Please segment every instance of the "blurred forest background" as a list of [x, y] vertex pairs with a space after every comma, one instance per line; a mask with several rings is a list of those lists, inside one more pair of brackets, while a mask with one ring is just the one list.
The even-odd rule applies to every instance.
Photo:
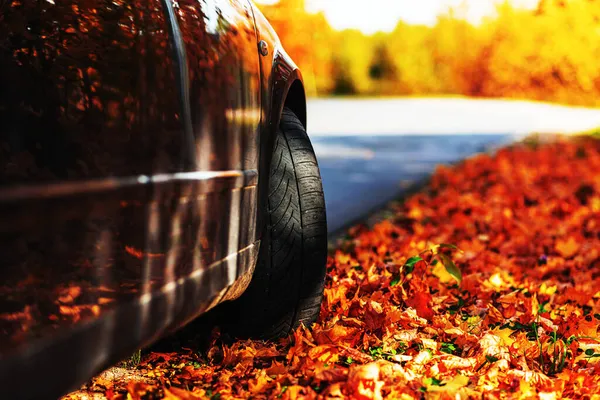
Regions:
[[410, 25], [400, 21], [392, 32], [369, 35], [354, 29], [336, 31], [329, 24], [323, 13], [310, 13], [306, 11], [305, 0], [282, 0], [272, 5], [258, 5], [277, 31], [286, 49], [303, 71], [308, 94], [312, 96], [345, 95], [380, 96], [423, 95], [458, 95], [533, 99], [579, 105], [600, 106], [600, 0], [541, 0], [535, 10], [514, 8], [508, 2], [498, 5], [497, 13], [476, 25], [470, 23], [463, 17], [460, 9], [451, 10], [438, 18], [434, 26]]

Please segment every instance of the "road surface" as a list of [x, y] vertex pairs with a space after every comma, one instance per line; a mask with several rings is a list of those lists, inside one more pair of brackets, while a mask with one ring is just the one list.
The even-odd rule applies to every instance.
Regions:
[[322, 175], [327, 207], [329, 231], [334, 233], [365, 216], [401, 194], [407, 187], [422, 180], [432, 173], [437, 165], [454, 163], [479, 152], [486, 152], [510, 143], [532, 132], [547, 133], [573, 133], [600, 127], [600, 110], [568, 107], [531, 102], [453, 98], [409, 99], [359, 100], [315, 99], [308, 102], [308, 130], [316, 152]]

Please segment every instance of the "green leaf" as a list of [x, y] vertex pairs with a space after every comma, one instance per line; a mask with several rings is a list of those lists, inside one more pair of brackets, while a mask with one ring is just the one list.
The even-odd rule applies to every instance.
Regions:
[[593, 356], [595, 352], [593, 349], [587, 349], [586, 351], [585, 349], [585, 354], [588, 356]]
[[383, 353], [383, 348], [381, 347], [371, 347], [369, 350], [371, 356], [375, 358], [381, 358]]
[[282, 397], [284, 393], [288, 390], [288, 386], [282, 386], [282, 387], [281, 391], [277, 397], [280, 398]]
[[489, 355], [486, 355], [486, 359], [489, 363], [493, 363], [499, 360], [499, 358]]
[[396, 349], [399, 354], [401, 354], [405, 353], [408, 348], [408, 345], [404, 342], [399, 342], [398, 345], [397, 349]]
[[445, 353], [450, 354], [455, 354], [456, 351], [457, 353], [458, 347], [453, 343], [450, 342], [446, 343], [442, 343], [440, 350]]
[[413, 271], [416, 264], [418, 262], [423, 260], [421, 257], [417, 256], [413, 256], [408, 259], [405, 264], [406, 270], [407, 273], [411, 273]]
[[461, 248], [460, 250], [456, 245], [453, 244], [443, 243], [439, 245], [439, 248], [445, 248], [453, 250], [458, 250], [456, 251], [462, 252]]
[[400, 281], [400, 279], [397, 275], [396, 277], [394, 277], [390, 283], [390, 287], [396, 286]]
[[462, 274], [460, 270], [448, 255], [442, 253], [438, 254], [438, 255], [447, 272], [457, 280], [459, 284], [462, 282]]
[[432, 378], [426, 378], [424, 382], [428, 385], [431, 386], [443, 386], [443, 385], [442, 381], [434, 377], [430, 377]]

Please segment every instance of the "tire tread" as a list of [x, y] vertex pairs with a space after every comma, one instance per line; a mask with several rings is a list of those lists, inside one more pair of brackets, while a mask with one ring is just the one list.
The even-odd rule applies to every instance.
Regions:
[[291, 110], [284, 108], [273, 152], [269, 183], [268, 208], [269, 216], [252, 282], [242, 297], [233, 303], [237, 321], [234, 329], [236, 336], [274, 338], [287, 335], [302, 323], [309, 325], [316, 321], [320, 310], [323, 293], [327, 252], [327, 229], [324, 197], [318, 165], [313, 148], [302, 124]]

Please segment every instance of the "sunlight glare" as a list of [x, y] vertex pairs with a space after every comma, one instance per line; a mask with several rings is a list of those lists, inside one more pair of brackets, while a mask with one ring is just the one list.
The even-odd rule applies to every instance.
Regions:
[[[421, 24], [430, 26], [434, 25], [439, 15], [446, 14], [451, 7], [458, 13], [473, 23], [477, 24], [485, 17], [494, 14], [496, 5], [505, 0], [419, 0], [418, 2], [405, 0], [371, 0], [367, 2], [363, 0], [306, 0], [306, 7], [309, 12], [323, 12], [331, 25], [335, 30], [350, 29], [359, 29], [367, 34], [383, 31], [388, 32], [392, 31], [400, 20], [410, 24]], [[535, 8], [540, 0], [509, 0], [513, 5], [526, 8]], [[278, 0], [259, 0], [259, 4], [273, 4]]]

